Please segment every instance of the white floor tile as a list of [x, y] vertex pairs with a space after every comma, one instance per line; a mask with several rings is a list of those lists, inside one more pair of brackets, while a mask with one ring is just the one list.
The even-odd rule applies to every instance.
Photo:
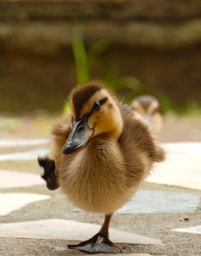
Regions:
[[201, 190], [201, 167], [200, 169], [201, 163], [201, 143], [166, 143], [161, 146], [163, 146], [167, 154], [165, 162], [161, 163], [155, 165], [151, 174], [147, 179], [148, 182], [163, 184], [188, 188]]
[[45, 185], [45, 181], [39, 176], [41, 175], [22, 173], [24, 172], [19, 172], [4, 170], [0, 170], [0, 188], [14, 188], [31, 186], [36, 185]]
[[4, 148], [11, 147], [9, 148], [18, 147], [24, 147], [33, 146], [42, 145], [46, 145], [50, 142], [46, 139], [16, 139], [8, 140], [10, 139], [5, 140], [1, 139], [0, 142], [0, 148]]
[[38, 150], [33, 150], [20, 152], [14, 153], [1, 154], [0, 157], [0, 161], [25, 161], [37, 159], [39, 155], [44, 155], [48, 154], [49, 151], [45, 149], [36, 149]]
[[46, 195], [35, 194], [29, 193], [0, 193], [0, 215], [6, 215], [25, 206], [30, 203], [37, 202], [37, 201], [49, 199], [50, 197]]
[[[74, 221], [70, 220], [56, 219], [48, 219], [44, 220], [32, 221], [25, 222], [0, 224], [0, 237], [30, 238], [39, 239], [49, 239], [72, 240], [76, 240], [82, 241], [87, 239], [91, 237], [96, 234], [100, 227], [99, 225], [79, 222]], [[110, 237], [112, 241], [118, 243], [141, 244], [150, 244], [161, 245], [161, 241], [159, 240], [143, 236], [114, 229], [110, 229]]]
[[172, 231], [182, 232], [186, 233], [199, 234], [200, 236], [201, 232], [201, 224], [200, 226], [196, 226], [192, 227], [182, 228], [175, 229]]

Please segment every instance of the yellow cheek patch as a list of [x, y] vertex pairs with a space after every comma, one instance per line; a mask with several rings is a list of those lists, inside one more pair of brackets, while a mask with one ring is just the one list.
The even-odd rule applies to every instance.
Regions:
[[104, 134], [102, 135], [106, 135], [106, 134], [110, 137], [117, 137], [121, 134], [123, 127], [123, 123], [122, 119], [121, 114], [118, 108], [116, 108], [112, 102], [107, 102], [100, 111], [95, 113], [90, 117], [88, 121], [88, 125], [94, 129], [94, 136]]

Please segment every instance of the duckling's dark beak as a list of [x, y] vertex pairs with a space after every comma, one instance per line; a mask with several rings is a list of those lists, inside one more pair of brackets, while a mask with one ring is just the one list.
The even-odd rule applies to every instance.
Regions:
[[89, 127], [86, 120], [80, 119], [82, 120], [76, 121], [74, 121], [73, 124], [72, 130], [68, 137], [68, 138], [65, 144], [64, 143], [63, 152], [65, 154], [70, 154], [77, 150], [78, 149], [85, 146], [89, 139], [93, 131], [93, 129]]

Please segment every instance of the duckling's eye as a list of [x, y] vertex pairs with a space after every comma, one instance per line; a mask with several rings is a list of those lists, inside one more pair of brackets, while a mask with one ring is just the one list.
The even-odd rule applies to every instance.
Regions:
[[93, 109], [97, 111], [100, 110], [100, 103], [98, 102], [96, 102], [93, 107]]
[[107, 97], [103, 98], [103, 99], [99, 101], [94, 103], [91, 113], [93, 113], [93, 111], [99, 111], [102, 105], [107, 101]]

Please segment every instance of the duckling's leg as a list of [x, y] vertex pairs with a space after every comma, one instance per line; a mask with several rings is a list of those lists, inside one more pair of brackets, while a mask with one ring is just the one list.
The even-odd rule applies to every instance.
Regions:
[[101, 253], [118, 253], [122, 252], [121, 248], [109, 240], [109, 236], [108, 232], [109, 228], [110, 220], [112, 216], [112, 214], [108, 214], [110, 215], [105, 215], [105, 219], [103, 224], [101, 228], [97, 234], [90, 239], [80, 243], [76, 245], [68, 245], [68, 248], [73, 249], [74, 249], [86, 252], [90, 254]]
[[42, 158], [39, 157], [38, 160], [39, 165], [44, 168], [44, 173], [41, 177], [46, 181], [47, 188], [50, 190], [54, 190], [58, 188], [59, 187], [58, 178], [55, 172], [55, 164], [54, 160], [49, 159], [48, 157]]

